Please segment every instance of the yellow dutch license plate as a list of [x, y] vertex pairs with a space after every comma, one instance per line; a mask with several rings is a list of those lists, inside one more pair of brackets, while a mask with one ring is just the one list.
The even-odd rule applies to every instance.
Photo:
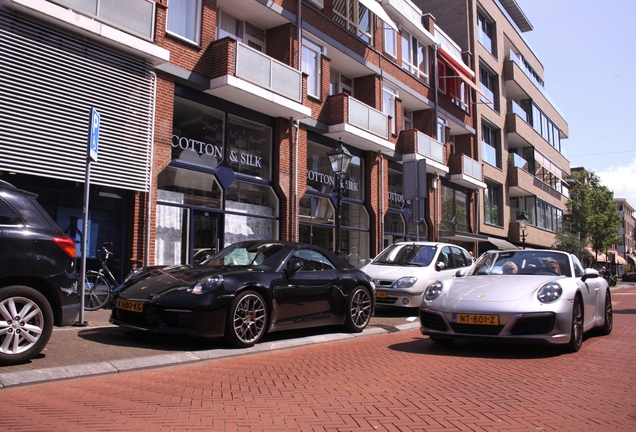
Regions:
[[471, 314], [464, 314], [454, 313], [452, 318], [454, 323], [462, 324], [481, 325], [499, 325], [499, 315]]
[[387, 297], [387, 293], [382, 291], [376, 291], [376, 298], [382, 299], [386, 299]]
[[141, 302], [131, 301], [122, 299], [118, 299], [118, 301], [117, 308], [123, 310], [131, 311], [136, 312], [143, 312], [143, 303]]

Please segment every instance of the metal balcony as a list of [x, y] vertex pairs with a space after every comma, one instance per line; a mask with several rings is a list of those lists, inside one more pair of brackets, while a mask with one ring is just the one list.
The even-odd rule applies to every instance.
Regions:
[[231, 38], [224, 38], [213, 43], [211, 51], [213, 67], [211, 75], [210, 87], [206, 92], [271, 116], [300, 119], [311, 116], [311, 109], [302, 105], [303, 93], [302, 72], [295, 69], [265, 54]]
[[455, 183], [470, 189], [485, 189], [486, 185], [483, 181], [483, 168], [481, 163], [463, 154], [455, 154], [450, 156], [449, 160], [450, 180]]

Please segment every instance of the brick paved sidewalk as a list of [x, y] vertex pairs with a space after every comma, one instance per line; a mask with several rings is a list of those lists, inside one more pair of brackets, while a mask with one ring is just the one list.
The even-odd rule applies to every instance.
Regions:
[[636, 332], [636, 289], [612, 291], [616, 327], [608, 337], [587, 337], [579, 353], [565, 354], [558, 350], [543, 347], [459, 342], [449, 346], [435, 344], [414, 329], [252, 354], [182, 366], [10, 388], [0, 391], [3, 409], [0, 413], [0, 430], [23, 431], [75, 430], [80, 431], [164, 431], [230, 430], [235, 431], [291, 430], [314, 431], [479, 431], [486, 430], [509, 431], [636, 431]]

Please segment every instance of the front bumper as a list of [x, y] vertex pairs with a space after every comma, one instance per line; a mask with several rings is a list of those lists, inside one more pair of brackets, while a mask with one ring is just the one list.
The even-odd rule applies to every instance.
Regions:
[[210, 310], [192, 309], [187, 309], [175, 307], [163, 307], [148, 301], [141, 302], [144, 308], [139, 312], [119, 309], [115, 300], [110, 320], [112, 324], [122, 327], [156, 333], [175, 334], [210, 337], [221, 337], [225, 334], [226, 308], [222, 307]]
[[570, 341], [572, 318], [571, 312], [564, 311], [560, 312], [553, 311], [508, 313], [491, 313], [499, 316], [499, 325], [467, 324], [460, 324], [453, 321], [454, 313], [450, 311], [443, 311], [422, 307], [419, 312], [422, 334], [453, 339], [465, 338], [470, 339], [490, 339], [524, 341], [540, 341], [552, 344], [564, 344]]
[[412, 308], [421, 306], [424, 291], [416, 290], [418, 291], [397, 289], [384, 289], [376, 287], [376, 304], [379, 306], [384, 306], [407, 307]]

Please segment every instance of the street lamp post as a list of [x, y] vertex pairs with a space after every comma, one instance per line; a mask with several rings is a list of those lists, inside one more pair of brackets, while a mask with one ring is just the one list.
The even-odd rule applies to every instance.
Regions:
[[521, 231], [521, 236], [523, 245], [523, 249], [525, 249], [526, 233], [528, 218], [525, 214], [525, 211], [522, 211], [520, 215], [518, 216], [517, 221], [519, 223], [519, 227]]
[[341, 248], [341, 204], [343, 187], [342, 183], [344, 179], [347, 168], [353, 156], [344, 146], [341, 139], [339, 139], [337, 147], [327, 153], [334, 176], [334, 187], [333, 191], [336, 192], [336, 208], [335, 227], [336, 233], [334, 249], [336, 255], [340, 256]]

